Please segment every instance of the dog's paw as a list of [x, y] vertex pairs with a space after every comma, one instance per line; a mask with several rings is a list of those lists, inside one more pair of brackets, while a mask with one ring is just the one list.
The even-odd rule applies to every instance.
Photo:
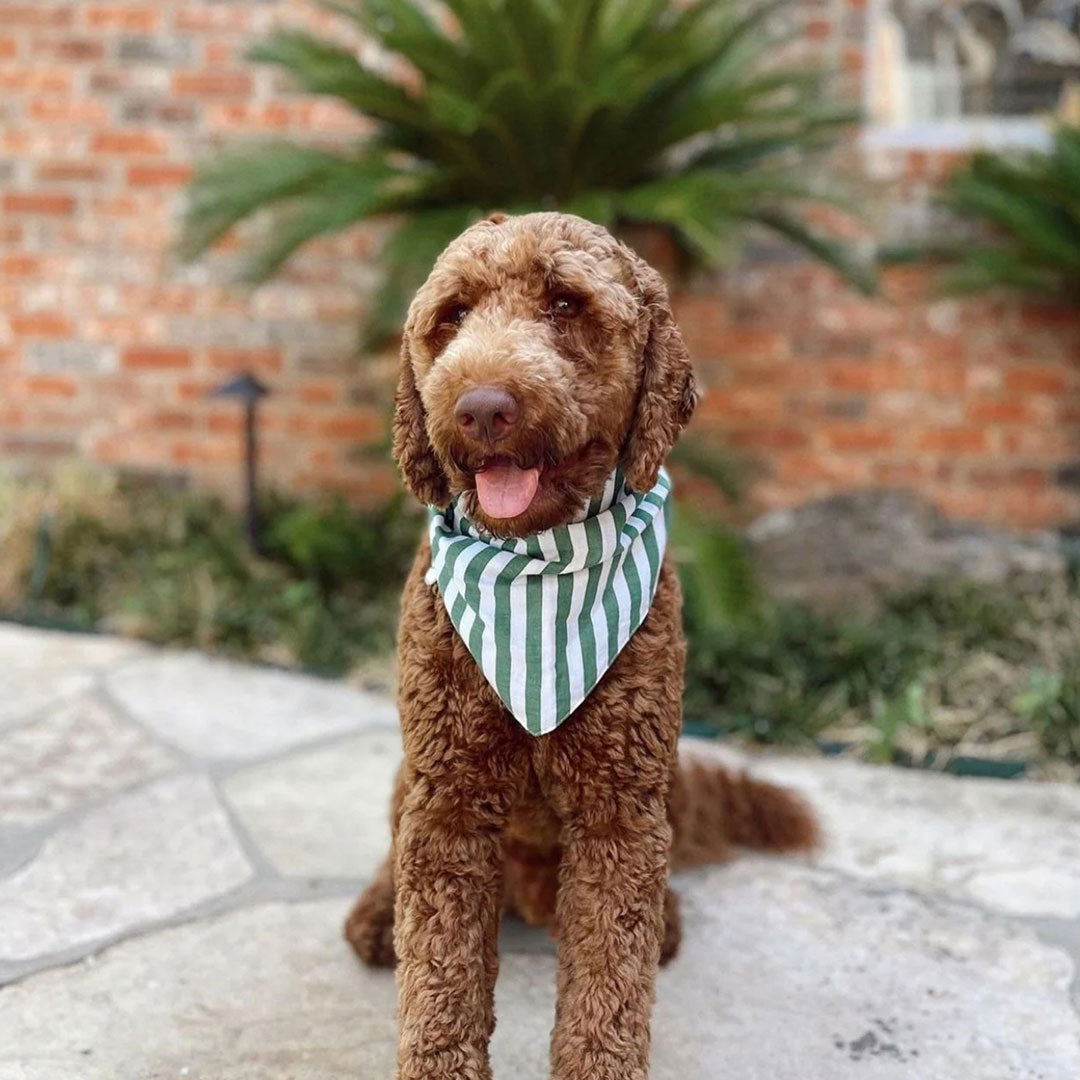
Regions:
[[669, 888], [665, 896], [664, 909], [664, 924], [660, 958], [660, 964], [664, 966], [674, 959], [678, 952], [681, 941], [681, 920], [678, 897], [676, 893]]
[[379, 968], [393, 968], [396, 964], [396, 956], [394, 948], [394, 900], [392, 891], [381, 888], [376, 884], [367, 890], [356, 903], [345, 923], [344, 936], [360, 959], [369, 966]]

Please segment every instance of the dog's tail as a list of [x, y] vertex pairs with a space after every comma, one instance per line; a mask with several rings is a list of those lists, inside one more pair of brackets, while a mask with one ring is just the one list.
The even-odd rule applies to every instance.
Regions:
[[821, 834], [816, 817], [801, 797], [778, 785], [758, 780], [714, 762], [684, 758], [680, 763], [673, 787], [670, 808], [673, 830], [672, 867], [678, 869], [726, 860], [732, 856], [732, 845], [779, 853], [811, 850], [820, 844]]

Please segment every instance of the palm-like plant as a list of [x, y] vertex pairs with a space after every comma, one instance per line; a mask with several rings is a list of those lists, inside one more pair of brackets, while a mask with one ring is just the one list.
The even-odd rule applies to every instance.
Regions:
[[957, 260], [952, 283], [959, 288], [972, 290], [1003, 286], [1080, 303], [1080, 125], [1058, 127], [1050, 151], [1030, 154], [1019, 160], [988, 153], [979, 154], [948, 184], [944, 201], [963, 216], [989, 227], [978, 241], [964, 244], [960, 250], [945, 251]]
[[769, 63], [778, 42], [772, 17], [791, 0], [702, 0], [686, 6], [663, 0], [321, 0], [321, 5], [352, 21], [413, 77], [401, 81], [363, 64], [351, 50], [302, 31], [279, 31], [250, 50], [251, 59], [279, 65], [309, 92], [333, 95], [376, 122], [374, 135], [341, 153], [281, 141], [240, 147], [204, 163], [193, 182], [181, 250], [188, 258], [203, 252], [241, 220], [270, 207], [277, 217], [268, 239], [252, 253], [247, 275], [255, 281], [269, 277], [304, 242], [364, 219], [394, 215], [398, 225], [381, 252], [382, 287], [374, 305], [376, 332], [393, 330], [410, 293], [445, 243], [471, 220], [490, 210], [565, 209], [616, 228], [627, 223], [650, 223], [666, 229], [691, 263], [718, 266], [731, 251], [734, 226], [754, 221], [794, 241], [862, 287], [872, 288], [872, 275], [843, 245], [810, 229], [801, 213], [807, 203], [829, 201], [800, 168], [806, 155], [825, 148], [852, 118], [849, 110], [828, 104], [823, 71]]

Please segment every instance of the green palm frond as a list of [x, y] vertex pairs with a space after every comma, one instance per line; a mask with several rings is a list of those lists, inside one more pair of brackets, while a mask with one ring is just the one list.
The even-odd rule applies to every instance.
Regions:
[[802, 182], [806, 159], [828, 147], [854, 116], [828, 101], [826, 72], [776, 62], [775, 13], [795, 0], [705, 0], [682, 6], [667, 0], [445, 0], [439, 5], [413, 0], [318, 0], [322, 6], [351, 22], [386, 54], [386, 64], [368, 65], [351, 49], [300, 30], [279, 30], [251, 49], [251, 59], [279, 67], [309, 93], [333, 96], [374, 123], [373, 134], [351, 148], [332, 151], [282, 142], [237, 147], [203, 164], [192, 184], [180, 254], [195, 258], [249, 216], [269, 210], [273, 225], [247, 262], [249, 277], [270, 277], [306, 240], [369, 219], [394, 214], [400, 224], [381, 256], [382, 285], [373, 306], [368, 333], [395, 328], [410, 293], [446, 240], [476, 216], [495, 207], [518, 212], [543, 208], [567, 209], [615, 227], [647, 222], [669, 230], [690, 263], [715, 268], [733, 255], [741, 225], [755, 221], [792, 240], [863, 288], [871, 281], [867, 269], [842, 245], [813, 233], [802, 222], [803, 208], [824, 199]]
[[955, 245], [946, 255], [953, 267], [948, 283], [960, 290], [977, 290], [1003, 286], [1047, 296], [1056, 296], [1080, 305], [1080, 128], [1063, 126], [1055, 132], [1053, 145], [1048, 152], [1030, 154], [1019, 160], [987, 153], [976, 155], [967, 167], [953, 178], [945, 192], [945, 202], [960, 215], [985, 227], [985, 234], [976, 241]]

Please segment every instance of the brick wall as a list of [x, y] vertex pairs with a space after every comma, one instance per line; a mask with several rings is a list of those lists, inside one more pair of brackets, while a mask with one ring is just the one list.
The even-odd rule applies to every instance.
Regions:
[[1028, 529], [1057, 527], [1080, 521], [1080, 318], [1073, 310], [1000, 298], [943, 299], [928, 270], [907, 268], [886, 273], [881, 298], [865, 299], [840, 286], [828, 272], [802, 263], [751, 268], [732, 275], [715, 293], [681, 296], [677, 307], [707, 390], [696, 425], [747, 454], [753, 463], [751, 501], [755, 508], [778, 508], [852, 488], [872, 486], [909, 487], [924, 493], [952, 516]]
[[[7, 461], [34, 468], [77, 455], [128, 470], [184, 476], [201, 485], [234, 491], [240, 454], [238, 409], [206, 394], [236, 370], [253, 369], [274, 391], [265, 406], [263, 459], [273, 484], [294, 490], [336, 489], [358, 498], [379, 498], [397, 482], [382, 450], [393, 357], [356, 358], [356, 331], [370, 287], [370, 257], [378, 231], [359, 229], [306, 249], [276, 281], [252, 291], [230, 283], [243, 240], [196, 267], [177, 267], [169, 252], [192, 163], [225, 141], [274, 135], [341, 140], [363, 133], [363, 122], [331, 103], [292, 95], [274, 72], [241, 62], [250, 41], [276, 24], [332, 25], [303, 0], [165, 0], [119, 3], [0, 0], [0, 452]], [[753, 506], [771, 508], [865, 484], [907, 485], [929, 494], [951, 513], [1028, 528], [1061, 525], [1080, 518], [1076, 484], [1080, 446], [1080, 321], [1067, 312], [1002, 300], [942, 300], [918, 270], [892, 274], [882, 299], [856, 298], [820, 268], [781, 261], [748, 266], [679, 296], [680, 318], [710, 392], [696, 423], [699, 431], [736, 447], [754, 462]], [[804, 0], [805, 44], [847, 70], [852, 94], [858, 90], [863, 10], [860, 0]], [[893, 211], [920, 203], [950, 161], [906, 155], [874, 162], [870, 173]]]

